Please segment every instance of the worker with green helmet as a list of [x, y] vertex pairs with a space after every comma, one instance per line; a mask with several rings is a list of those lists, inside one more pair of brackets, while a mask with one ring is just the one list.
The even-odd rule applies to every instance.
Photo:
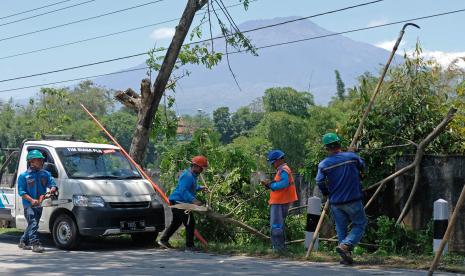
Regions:
[[[322, 139], [324, 145], [328, 153], [327, 157], [319, 163], [316, 179], [317, 184], [323, 195], [328, 197], [332, 216], [335, 223], [339, 244], [335, 249], [341, 257], [341, 263], [350, 265], [353, 263], [352, 254], [352, 250], [360, 241], [364, 233], [367, 221], [362, 201], [363, 196], [360, 173], [365, 165], [363, 159], [353, 152], [342, 152], [341, 139], [336, 133], [326, 133]], [[350, 223], [353, 224], [349, 233], [348, 228]]]
[[30, 250], [31, 248], [33, 252], [40, 253], [44, 251], [44, 249], [40, 243], [38, 235], [39, 222], [42, 214], [41, 200], [49, 188], [51, 193], [55, 193], [57, 190], [56, 184], [48, 171], [43, 170], [43, 166], [45, 157], [39, 150], [34, 149], [29, 151], [26, 157], [28, 165], [27, 171], [19, 175], [18, 180], [18, 193], [22, 198], [22, 202], [24, 209], [24, 217], [27, 223], [27, 227], [20, 239], [18, 247], [25, 250]]

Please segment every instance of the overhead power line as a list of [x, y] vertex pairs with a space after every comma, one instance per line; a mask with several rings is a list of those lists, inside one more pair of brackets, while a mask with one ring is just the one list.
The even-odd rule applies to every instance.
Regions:
[[[366, 27], [354, 29], [349, 30], [330, 34], [317, 36], [301, 39], [285, 42], [272, 44], [264, 46], [258, 47], [256, 49], [261, 49], [290, 44], [317, 39], [339, 35], [350, 33], [367, 30], [399, 24], [406, 23], [418, 20], [422, 20], [441, 16], [453, 14], [465, 11], [465, 9], [457, 10], [446, 12], [425, 16], [409, 19], [403, 20], [382, 24]], [[237, 53], [244, 52], [243, 50], [234, 52], [232, 53]]]
[[[138, 30], [156, 26], [167, 23], [179, 21], [181, 18], [175, 18], [150, 24], [115, 32], [101, 35], [88, 38], [56, 45], [48, 47], [18, 53], [6, 56], [0, 57], [0, 60], [12, 58], [14, 57], [26, 55], [34, 53], [41, 52], [53, 49], [69, 46], [78, 44], [91, 41], [100, 39], [117, 35]], [[237, 4], [231, 5], [227, 7], [229, 8], [244, 5], [241, 3]], [[203, 15], [207, 12], [202, 12], [204, 13], [199, 13], [199, 15]], [[253, 0], [249, 2], [255, 2], [259, 0]]]
[[8, 15], [6, 16], [0, 17], [0, 20], [7, 18], [8, 18], [23, 14], [38, 10], [53, 6], [61, 4], [66, 2], [73, 1], [71, 0], [64, 0], [66, 1], [61, 1], [47, 5], [43, 6], [28, 10], [20, 12], [13, 14]]
[[0, 26], [10, 25], [11, 24], [24, 21], [42, 16], [60, 11], [72, 8], [86, 4], [97, 1], [95, 0], [90, 0], [88, 1], [87, 1], [79, 3], [61, 8], [53, 10], [39, 14], [16, 20], [0, 24]]
[[[318, 36], [284, 42], [266, 45], [255, 47], [258, 49], [264, 49], [307, 41], [349, 33], [367, 30], [383, 27], [405, 23], [417, 20], [421, 20], [430, 18], [452, 14], [461, 12], [465, 12], [465, 9], [461, 9], [459, 10], [451, 11], [432, 15], [403, 20], [368, 27], [353, 29], [345, 31]], [[10, 89], [0, 90], [0, 92], [6, 92], [28, 88], [41, 86], [59, 83], [69, 82], [74, 80], [67, 80], [48, 84], [39, 84], [29, 87], [12, 88]], [[97, 63], [81, 65], [77, 68], [81, 68], [86, 66], [90, 66], [103, 63], [142, 55], [147, 53], [142, 53], [133, 55], [105, 61], [101, 61]], [[245, 50], [240, 50], [233, 52], [229, 52], [229, 54], [235, 54], [245, 52]], [[126, 71], [121, 71], [119, 72], [109, 73], [103, 75], [107, 75], [123, 73]], [[81, 79], [85, 79], [92, 78], [95, 76], [87, 76], [89, 77], [78, 78]], [[13, 78], [15, 79], [24, 78], [30, 77], [28, 75], [23, 77]], [[7, 80], [0, 80], [0, 82], [4, 82], [9, 81], [14, 79], [11, 79]], [[60, 71], [65, 71], [62, 69], [53, 71], [53, 73]], [[42, 75], [52, 73], [50, 72], [47, 72], [39, 74]], [[64, 70], [70, 70], [72, 69], [66, 68]], [[199, 42], [190, 43], [190, 44], [199, 43]], [[148, 68], [142, 68], [139, 70], [146, 69]], [[39, 75], [38, 73], [33, 76]], [[205, 40], [209, 41], [210, 39]], [[71, 68], [78, 67], [76, 66]]]
[[70, 82], [89, 79], [106, 76], [113, 75], [121, 74], [131, 72], [145, 70], [149, 69], [149, 67], [140, 67], [142, 68], [138, 68], [125, 70], [115, 72], [96, 75], [65, 80], [59, 81], [40, 84], [21, 87], [11, 89], [1, 90], [0, 89], [0, 93], [25, 89], [32, 88], [40, 87], [49, 85], [53, 85], [58, 84]]
[[33, 31], [16, 35], [8, 37], [0, 38], [0, 42], [13, 39], [15, 38], [22, 37], [42, 32], [67, 26], [95, 19], [119, 13], [138, 8], [153, 4], [164, 1], [165, 0], [156, 0], [158, 1], [153, 1], [138, 5], [106, 13], [95, 16], [90, 17], [62, 24], [46, 28]]
[[0, 82], [5, 82], [22, 79], [39, 76], [55, 73], [71, 70], [79, 69], [80, 68], [92, 66], [107, 63], [131, 58], [140, 56], [145, 55], [148, 53], [146, 52], [142, 52], [144, 53], [140, 53], [121, 57], [90, 63], [71, 67], [59, 69], [51, 71], [33, 74], [24, 76], [7, 79], [1, 80]]
[[[139, 53], [112, 59], [104, 60], [87, 64], [80, 65], [66, 68], [59, 69], [51, 71], [33, 74], [17, 77], [6, 79], [0, 80], [0, 83], [5, 82], [22, 79], [44, 75], [65, 71], [72, 70], [80, 68], [102, 64], [119, 60], [127, 59], [139, 56], [146, 55], [147, 51], [142, 53]], [[341, 11], [349, 9], [379, 2], [384, 0], [377, 0], [361, 4], [321, 13], [305, 17], [307, 19], [313, 17], [320, 16], [336, 12], [337, 11]], [[299, 18], [299, 19], [288, 20], [276, 24], [272, 24], [264, 26], [243, 31], [242, 33], [246, 33], [268, 28], [276, 27], [276, 26], [295, 22], [299, 20], [304, 20]], [[185, 44], [186, 45], [192, 45], [207, 42], [211, 40], [211, 39], [205, 39], [203, 40]], [[226, 37], [224, 36], [219, 36], [212, 38], [214, 39], [218, 39]], [[156, 52], [162, 51], [161, 49]]]

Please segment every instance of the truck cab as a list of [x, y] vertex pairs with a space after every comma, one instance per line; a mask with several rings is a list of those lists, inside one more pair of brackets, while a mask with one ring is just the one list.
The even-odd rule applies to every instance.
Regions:
[[154, 189], [148, 181], [144, 179], [136, 167], [113, 145], [61, 140], [25, 141], [20, 149], [17, 173], [14, 189], [15, 193], [14, 210], [10, 210], [17, 228], [25, 229], [27, 225], [24, 215], [22, 199], [18, 194], [18, 176], [29, 168], [25, 157], [30, 150], [39, 150], [45, 157], [44, 169], [50, 172], [56, 183], [59, 193], [57, 203], [43, 209], [43, 213], [39, 225], [39, 232], [52, 234], [55, 245], [61, 249], [77, 249], [81, 236], [103, 236], [125, 234], [130, 234], [134, 242], [140, 244], [149, 243], [154, 244], [157, 234], [165, 228], [164, 210]]

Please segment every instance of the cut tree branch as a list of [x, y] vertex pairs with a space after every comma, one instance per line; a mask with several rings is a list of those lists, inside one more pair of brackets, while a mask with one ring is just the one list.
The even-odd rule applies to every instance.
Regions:
[[421, 160], [424, 154], [425, 149], [438, 135], [442, 133], [447, 125], [452, 119], [457, 110], [455, 108], [451, 108], [446, 116], [427, 137], [423, 140], [418, 145], [414, 161], [410, 164], [380, 181], [364, 189], [364, 191], [367, 191], [377, 187], [377, 189], [365, 206], [365, 209], [367, 209], [382, 190], [386, 183], [407, 172], [414, 168], [421, 163]]
[[223, 223], [228, 223], [236, 226], [241, 228], [254, 235], [264, 240], [269, 241], [270, 237], [267, 236], [262, 233], [256, 229], [244, 223], [226, 216], [220, 214], [215, 212], [210, 209], [206, 212], [202, 212], [202, 214], [204, 214], [208, 217], [219, 221]]
[[267, 190], [264, 190], [255, 196], [243, 201], [236, 206], [233, 210], [229, 212], [226, 216], [229, 217], [240, 207], [246, 203], [251, 201], [257, 198], [262, 196], [266, 191]]
[[398, 218], [396, 223], [399, 224], [403, 219], [406, 215], [409, 210], [412, 201], [417, 189], [419, 185], [420, 173], [421, 169], [420, 165], [426, 148], [432, 141], [444, 131], [447, 126], [452, 120], [454, 116], [457, 111], [458, 110], [452, 107], [448, 112], [446, 116], [436, 128], [422, 141], [420, 143], [418, 147], [414, 162], [413, 163], [415, 166], [415, 177], [413, 186], [409, 196], [401, 213]]

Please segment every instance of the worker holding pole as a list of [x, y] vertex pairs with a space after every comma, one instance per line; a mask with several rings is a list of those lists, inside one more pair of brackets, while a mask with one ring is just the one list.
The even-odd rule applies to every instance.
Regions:
[[[199, 191], [205, 190], [206, 188], [197, 184], [197, 178], [204, 169], [208, 167], [208, 161], [206, 157], [202, 156], [196, 156], [191, 159], [191, 167], [185, 170], [178, 180], [178, 184], [174, 191], [169, 198], [171, 206], [180, 203], [189, 203], [201, 206], [202, 204], [195, 196], [196, 192]], [[170, 225], [164, 232], [158, 243], [162, 247], [168, 249], [172, 247], [169, 241], [170, 238], [183, 223], [186, 229], [186, 250], [191, 251], [198, 251], [194, 244], [195, 219], [192, 212], [181, 209], [172, 208], [172, 213], [173, 217]]]
[[273, 181], [263, 180], [261, 182], [266, 188], [271, 190], [269, 202], [270, 206], [270, 215], [271, 237], [272, 247], [273, 251], [280, 254], [285, 251], [285, 220], [288, 213], [289, 205], [298, 199], [291, 169], [289, 168], [284, 159], [285, 153], [280, 150], [271, 150], [268, 154], [267, 159], [268, 163], [276, 169], [276, 174]]
[[[352, 251], [355, 246], [359, 243], [364, 233], [367, 221], [362, 201], [363, 197], [361, 182], [360, 172], [365, 165], [363, 160], [356, 153], [350, 152], [343, 152], [341, 146], [341, 139], [336, 133], [328, 133], [323, 136], [323, 142], [329, 155], [324, 160], [319, 163], [316, 179], [317, 184], [324, 196], [329, 200], [332, 217], [335, 223], [339, 244], [335, 249], [341, 257], [341, 263], [349, 265], [353, 264]], [[349, 223], [352, 223], [351, 231], [348, 232]]]

